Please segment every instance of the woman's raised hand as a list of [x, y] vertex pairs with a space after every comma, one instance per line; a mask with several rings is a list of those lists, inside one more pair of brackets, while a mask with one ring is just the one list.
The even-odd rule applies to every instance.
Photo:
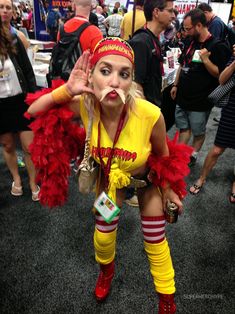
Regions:
[[93, 90], [87, 86], [88, 84], [88, 79], [90, 68], [90, 60], [91, 56], [90, 52], [87, 50], [83, 52], [83, 53], [77, 61], [70, 75], [68, 82], [66, 83], [69, 93], [73, 96], [80, 95], [85, 92], [89, 93], [93, 93]]

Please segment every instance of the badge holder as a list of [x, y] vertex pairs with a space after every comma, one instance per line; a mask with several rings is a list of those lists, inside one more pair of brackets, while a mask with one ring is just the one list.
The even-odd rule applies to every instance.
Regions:
[[108, 223], [112, 222], [113, 218], [120, 212], [120, 208], [111, 200], [105, 192], [102, 192], [96, 200], [94, 204], [94, 206], [96, 209], [101, 215], [107, 223]]
[[202, 61], [200, 57], [199, 52], [201, 50], [195, 50], [194, 54], [193, 55], [192, 62], [202, 63]]

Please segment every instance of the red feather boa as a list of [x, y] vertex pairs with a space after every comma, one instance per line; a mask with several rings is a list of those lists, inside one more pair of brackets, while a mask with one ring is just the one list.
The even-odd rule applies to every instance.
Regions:
[[188, 165], [190, 158], [191, 154], [193, 150], [190, 146], [183, 144], [177, 143], [178, 139], [178, 132], [172, 141], [167, 138], [167, 142], [169, 150], [169, 156], [158, 156], [151, 154], [148, 159], [148, 163], [151, 169], [151, 175], [153, 172], [153, 177], [150, 178], [153, 184], [157, 186], [164, 187], [169, 183], [171, 188], [181, 199], [187, 194], [186, 188], [186, 184], [184, 179], [190, 172]]
[[[40, 195], [40, 203], [51, 208], [56, 206], [63, 205], [67, 199], [68, 195], [68, 178], [71, 172], [70, 165], [70, 161], [80, 155], [81, 157], [83, 155], [85, 136], [85, 130], [72, 121], [73, 113], [65, 106], [59, 106], [59, 105], [46, 112], [38, 114], [35, 120], [30, 125], [30, 126], [34, 133], [34, 138], [32, 143], [29, 148], [30, 149], [31, 157], [37, 171], [36, 180], [41, 186]], [[27, 104], [31, 104], [42, 95], [49, 93], [54, 89], [60, 86], [64, 83], [62, 80], [52, 81], [52, 88], [45, 88], [33, 94], [28, 94], [26, 100]]]

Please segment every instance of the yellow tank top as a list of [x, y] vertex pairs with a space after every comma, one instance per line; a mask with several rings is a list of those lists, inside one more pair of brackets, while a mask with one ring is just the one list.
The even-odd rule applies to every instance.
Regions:
[[[136, 99], [134, 109], [133, 111], [129, 110], [129, 116], [126, 124], [122, 130], [115, 146], [114, 154], [113, 156], [109, 178], [109, 184], [108, 195], [116, 202], [116, 188], [120, 189], [130, 184], [130, 173], [134, 170], [146, 164], [149, 155], [151, 151], [151, 144], [150, 139], [153, 127], [159, 118], [160, 114], [160, 110], [158, 107], [147, 101], [142, 99]], [[95, 108], [91, 138], [90, 149], [92, 155], [98, 163], [100, 163], [98, 155], [97, 141], [98, 139], [98, 125], [100, 117], [98, 108]], [[110, 151], [113, 147], [113, 143], [106, 131], [101, 120], [101, 136], [100, 141], [101, 155], [106, 165]], [[83, 99], [81, 99], [80, 106], [80, 114], [86, 130], [87, 130], [89, 116], [86, 108], [85, 108]]]

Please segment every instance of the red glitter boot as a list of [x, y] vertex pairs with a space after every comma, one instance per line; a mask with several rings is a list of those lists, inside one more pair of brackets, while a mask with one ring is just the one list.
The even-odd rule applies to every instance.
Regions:
[[176, 313], [176, 305], [174, 301], [174, 294], [163, 294], [159, 293], [159, 309], [158, 314], [172, 314]]
[[100, 272], [96, 285], [95, 290], [95, 294], [97, 301], [101, 301], [105, 300], [109, 293], [111, 287], [111, 283], [114, 275], [114, 261], [112, 261], [112, 262], [106, 265], [100, 264]]

